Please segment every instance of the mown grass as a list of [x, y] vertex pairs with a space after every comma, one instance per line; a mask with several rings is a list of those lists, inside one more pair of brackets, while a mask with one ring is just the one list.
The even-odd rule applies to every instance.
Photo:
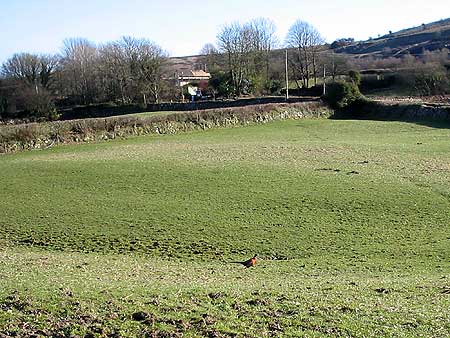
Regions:
[[[0, 160], [0, 211], [1, 256], [0, 307], [0, 333], [11, 336], [13, 332], [29, 333], [44, 330], [40, 334], [111, 336], [173, 335], [198, 336], [393, 336], [445, 336], [450, 334], [449, 320], [450, 192], [450, 129], [394, 122], [312, 120], [276, 122], [242, 128], [220, 129], [176, 135], [139, 137], [102, 143], [58, 147], [54, 149], [3, 156]], [[258, 267], [246, 270], [228, 262], [249, 258], [254, 252], [261, 257]], [[145, 312], [145, 321], [132, 320], [132, 313]]]

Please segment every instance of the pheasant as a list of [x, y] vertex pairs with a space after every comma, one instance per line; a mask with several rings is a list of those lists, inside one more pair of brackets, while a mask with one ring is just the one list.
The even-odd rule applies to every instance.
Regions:
[[241, 261], [231, 262], [234, 263], [241, 264], [246, 268], [248, 268], [256, 265], [257, 261], [257, 257], [256, 253], [253, 257], [245, 261]]

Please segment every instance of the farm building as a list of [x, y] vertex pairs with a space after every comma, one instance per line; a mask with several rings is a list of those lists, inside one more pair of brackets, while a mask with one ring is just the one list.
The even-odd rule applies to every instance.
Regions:
[[206, 81], [207, 82], [211, 79], [211, 74], [202, 70], [188, 70], [190, 71], [185, 71], [181, 72], [178, 76], [178, 80], [179, 86], [184, 86], [191, 83], [198, 83]]

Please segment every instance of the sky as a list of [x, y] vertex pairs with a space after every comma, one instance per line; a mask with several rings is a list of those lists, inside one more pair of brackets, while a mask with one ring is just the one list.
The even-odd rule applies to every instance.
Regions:
[[78, 37], [86, 38], [96, 43], [102, 43], [118, 39], [122, 36], [133, 36], [137, 38], [146, 38], [155, 42], [168, 52], [170, 56], [184, 56], [197, 54], [205, 43], [216, 41], [217, 34], [221, 27], [234, 21], [246, 22], [254, 18], [263, 17], [273, 20], [277, 28], [277, 34], [282, 42], [291, 25], [298, 19], [304, 20], [315, 26], [326, 40], [331, 43], [338, 38], [351, 37], [357, 40], [364, 40], [398, 30], [450, 17], [450, 0], [371, 0], [271, 0], [205, 0], [201, 1], [177, 0], [47, 0], [0, 0], [0, 64], [17, 52], [46, 53], [58, 53], [65, 38]]

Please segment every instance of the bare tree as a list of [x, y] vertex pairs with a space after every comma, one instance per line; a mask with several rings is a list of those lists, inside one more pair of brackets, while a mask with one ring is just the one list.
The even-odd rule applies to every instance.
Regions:
[[99, 48], [99, 53], [100, 61], [99, 66], [102, 76], [102, 81], [106, 99], [113, 101], [120, 100], [123, 104], [128, 103], [132, 99], [128, 96], [127, 89], [127, 84], [131, 77], [129, 67], [127, 66], [125, 53], [121, 45], [120, 41], [115, 41], [113, 42], [109, 42]]
[[316, 28], [305, 21], [297, 20], [291, 27], [288, 32], [286, 39], [286, 46], [295, 50], [294, 57], [291, 64], [293, 64], [296, 77], [300, 77], [305, 88], [309, 87], [311, 77], [313, 77], [315, 84], [317, 84], [318, 68], [318, 54], [324, 42], [324, 40]]
[[[143, 96], [148, 91], [153, 96], [153, 100], [157, 103], [159, 102], [161, 89], [162, 89], [163, 81], [164, 65], [165, 67], [168, 58], [167, 53], [163, 51], [161, 47], [146, 39], [141, 39], [139, 42], [139, 74], [138, 78], [141, 83], [143, 90]], [[146, 105], [145, 95], [144, 97], [144, 102]]]
[[156, 44], [146, 39], [139, 39], [131, 37], [124, 37], [118, 41], [112, 42], [105, 45], [100, 48], [101, 69], [105, 71], [104, 75], [107, 77], [106, 82], [110, 89], [110, 95], [119, 94], [123, 103], [142, 99], [143, 104], [146, 105], [148, 101], [148, 96], [151, 96], [155, 102], [159, 101], [163, 78], [164, 67], [167, 57], [166, 53]]
[[326, 67], [328, 75], [332, 76], [332, 81], [335, 82], [337, 76], [347, 74], [352, 68], [352, 61], [350, 56], [344, 54], [334, 53], [331, 49], [328, 53], [324, 53], [320, 55], [319, 62]]
[[253, 39], [254, 49], [258, 51], [269, 51], [273, 49], [278, 44], [278, 40], [275, 34], [276, 31], [276, 27], [273, 21], [267, 18], [259, 18], [252, 20], [249, 24], [251, 28], [253, 35]]
[[235, 95], [239, 96], [242, 92], [245, 78], [248, 72], [249, 56], [252, 48], [251, 37], [251, 30], [249, 25], [243, 25], [237, 22], [235, 22], [227, 26], [224, 26], [217, 36], [218, 44], [220, 51], [227, 55], [228, 62], [228, 66], [230, 74]]
[[98, 86], [97, 85], [97, 72], [98, 50], [95, 44], [83, 38], [72, 38], [64, 40], [61, 53], [62, 59], [61, 58], [63, 72], [62, 75], [63, 89], [65, 89], [67, 95], [79, 97], [81, 101], [80, 103], [87, 104], [94, 102], [97, 95]]
[[208, 71], [212, 72], [210, 71], [216, 72], [219, 67], [219, 51], [215, 45], [211, 43], [208, 43], [204, 45], [200, 51], [200, 55], [203, 55], [205, 58], [205, 62], [207, 66]]
[[227, 56], [228, 62], [228, 66], [235, 94], [238, 96], [246, 90], [245, 86], [258, 77], [263, 76], [267, 81], [269, 70], [269, 56], [276, 43], [275, 32], [275, 27], [272, 21], [262, 18], [243, 24], [235, 22], [222, 28], [217, 37], [219, 50]]
[[3, 76], [16, 79], [21, 80], [26, 83], [33, 86], [37, 85], [38, 78], [39, 74], [39, 56], [27, 53], [22, 53], [20, 54], [15, 54], [3, 64], [2, 68], [2, 72]]
[[1, 74], [7, 78], [13, 78], [21, 81], [25, 84], [34, 87], [37, 94], [40, 87], [48, 89], [55, 72], [59, 60], [56, 56], [48, 55], [41, 55], [25, 53], [21, 53], [19, 54], [15, 54], [3, 64]]
[[206, 55], [204, 56], [218, 54], [218, 50], [214, 44], [210, 43], [206, 43], [201, 49], [200, 51], [200, 55]]
[[60, 56], [56, 55], [45, 54], [40, 56], [40, 71], [39, 76], [41, 85], [45, 88], [49, 89], [51, 85], [60, 64]]
[[251, 21], [250, 25], [252, 33], [252, 38], [253, 48], [256, 53], [255, 64], [257, 68], [260, 68], [262, 62], [266, 68], [266, 75], [268, 74], [269, 62], [269, 57], [271, 50], [275, 48], [278, 44], [278, 40], [275, 34], [276, 30], [276, 26], [270, 19], [264, 18], [258, 18]]
[[56, 56], [24, 53], [15, 54], [2, 65], [1, 74], [5, 79], [7, 84], [6, 88], [2, 88], [0, 95], [0, 110], [5, 117], [9, 112], [13, 117], [16, 111], [26, 112], [27, 116], [38, 118], [45, 117], [50, 119], [55, 117], [55, 110], [52, 93], [50, 90], [55, 76], [58, 59]]
[[147, 39], [138, 39], [130, 37], [123, 37], [121, 41], [122, 48], [124, 49], [126, 59], [131, 76], [131, 84], [142, 96], [144, 105], [147, 105], [147, 95], [149, 94], [153, 97], [153, 101], [158, 103], [159, 101], [163, 78], [163, 68], [167, 60], [167, 54], [159, 46]]

